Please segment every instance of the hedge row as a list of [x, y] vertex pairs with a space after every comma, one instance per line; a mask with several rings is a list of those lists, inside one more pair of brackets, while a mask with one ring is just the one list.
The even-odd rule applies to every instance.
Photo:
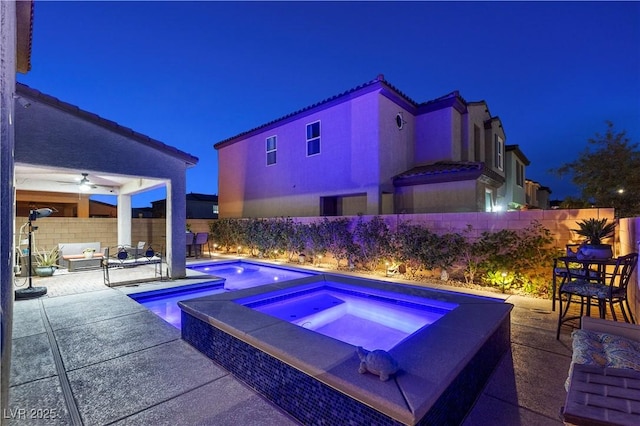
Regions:
[[518, 230], [502, 230], [494, 232], [484, 232], [476, 237], [470, 225], [464, 232], [434, 233], [425, 226], [408, 222], [401, 223], [393, 231], [380, 217], [376, 216], [367, 221], [363, 218], [324, 218], [308, 224], [296, 222], [289, 218], [259, 219], [221, 219], [210, 223], [211, 239], [222, 250], [246, 253], [252, 256], [266, 258], [286, 258], [290, 261], [297, 261], [300, 254], [315, 264], [328, 253], [335, 261], [335, 268], [366, 271], [387, 270], [404, 274], [408, 278], [418, 279], [424, 272], [440, 272], [443, 280], [451, 278], [470, 283], [497, 286], [503, 290], [517, 288], [529, 293], [544, 295], [549, 293], [549, 271], [556, 252], [552, 245], [552, 233], [535, 220], [526, 228]]

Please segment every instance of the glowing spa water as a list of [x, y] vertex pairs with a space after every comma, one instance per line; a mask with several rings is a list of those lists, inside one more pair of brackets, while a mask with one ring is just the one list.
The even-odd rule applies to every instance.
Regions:
[[221, 283], [214, 283], [214, 284], [202, 286], [195, 288], [188, 287], [182, 288], [178, 287], [170, 291], [155, 291], [128, 295], [133, 299], [175, 327], [181, 329], [181, 311], [178, 305], [179, 301], [191, 299], [221, 293], [225, 291]]
[[225, 290], [239, 290], [258, 286], [276, 282], [281, 282], [315, 275], [314, 273], [302, 272], [278, 267], [261, 265], [252, 263], [238, 261], [234, 262], [219, 264], [214, 263], [199, 265], [189, 266], [189, 269], [221, 277], [226, 279], [224, 286]]
[[296, 291], [281, 290], [237, 300], [234, 302], [266, 314], [356, 346], [362, 346], [368, 349], [380, 349], [389, 350], [417, 331], [435, 322], [457, 306], [457, 304], [371, 289], [330, 282], [321, 285]]
[[178, 306], [178, 302], [225, 292], [253, 287], [277, 282], [281, 282], [310, 276], [316, 274], [290, 270], [281, 268], [237, 261], [239, 262], [227, 262], [219, 264], [208, 264], [189, 267], [191, 269], [207, 273], [225, 279], [224, 284], [219, 282], [206, 283], [196, 286], [188, 286], [128, 295], [133, 299], [177, 328], [181, 329], [181, 311]]

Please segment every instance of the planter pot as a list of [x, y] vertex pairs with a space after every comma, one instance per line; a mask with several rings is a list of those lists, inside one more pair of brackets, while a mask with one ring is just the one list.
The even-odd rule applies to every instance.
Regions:
[[56, 268], [55, 266], [36, 266], [34, 269], [37, 276], [41, 277], [45, 277], [52, 276]]
[[89, 259], [93, 258], [93, 254], [95, 253], [92, 252], [84, 252], [83, 255], [84, 253], [84, 258]]
[[593, 245], [587, 245], [580, 246], [576, 257], [581, 260], [590, 259], [609, 259], [613, 257], [612, 246], [607, 244]]

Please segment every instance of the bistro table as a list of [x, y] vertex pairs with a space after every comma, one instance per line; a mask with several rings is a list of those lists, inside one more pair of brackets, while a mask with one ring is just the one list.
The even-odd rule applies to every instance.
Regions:
[[[590, 317], [591, 303], [591, 297], [586, 295], [572, 294], [581, 298], [581, 303], [580, 316], [575, 316], [567, 317], [571, 296], [570, 292], [563, 313], [562, 298], [562, 289], [564, 284], [574, 279], [586, 282], [599, 283], [603, 285], [607, 283], [607, 279], [611, 279], [611, 273], [607, 273], [607, 267], [615, 267], [618, 262], [618, 258], [601, 259], [585, 259], [572, 256], [563, 256], [555, 259], [554, 266], [552, 286], [553, 299], [553, 306], [555, 309], [555, 299], [557, 295], [559, 306], [559, 313], [557, 337], [559, 338], [560, 328], [563, 323], [572, 320], [579, 319], [583, 314], [586, 298], [586, 315]], [[605, 309], [599, 300], [599, 309], [600, 317], [604, 318]], [[561, 281], [558, 287], [555, 277], [560, 277]], [[558, 264], [565, 264], [564, 269], [562, 266], [558, 267]]]

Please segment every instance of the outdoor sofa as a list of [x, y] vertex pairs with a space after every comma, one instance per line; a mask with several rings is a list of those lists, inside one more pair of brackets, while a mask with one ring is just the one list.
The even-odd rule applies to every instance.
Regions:
[[83, 242], [81, 243], [59, 243], [58, 246], [59, 253], [58, 264], [61, 268], [66, 268], [71, 272], [84, 269], [90, 269], [99, 268], [104, 254], [100, 242]]

